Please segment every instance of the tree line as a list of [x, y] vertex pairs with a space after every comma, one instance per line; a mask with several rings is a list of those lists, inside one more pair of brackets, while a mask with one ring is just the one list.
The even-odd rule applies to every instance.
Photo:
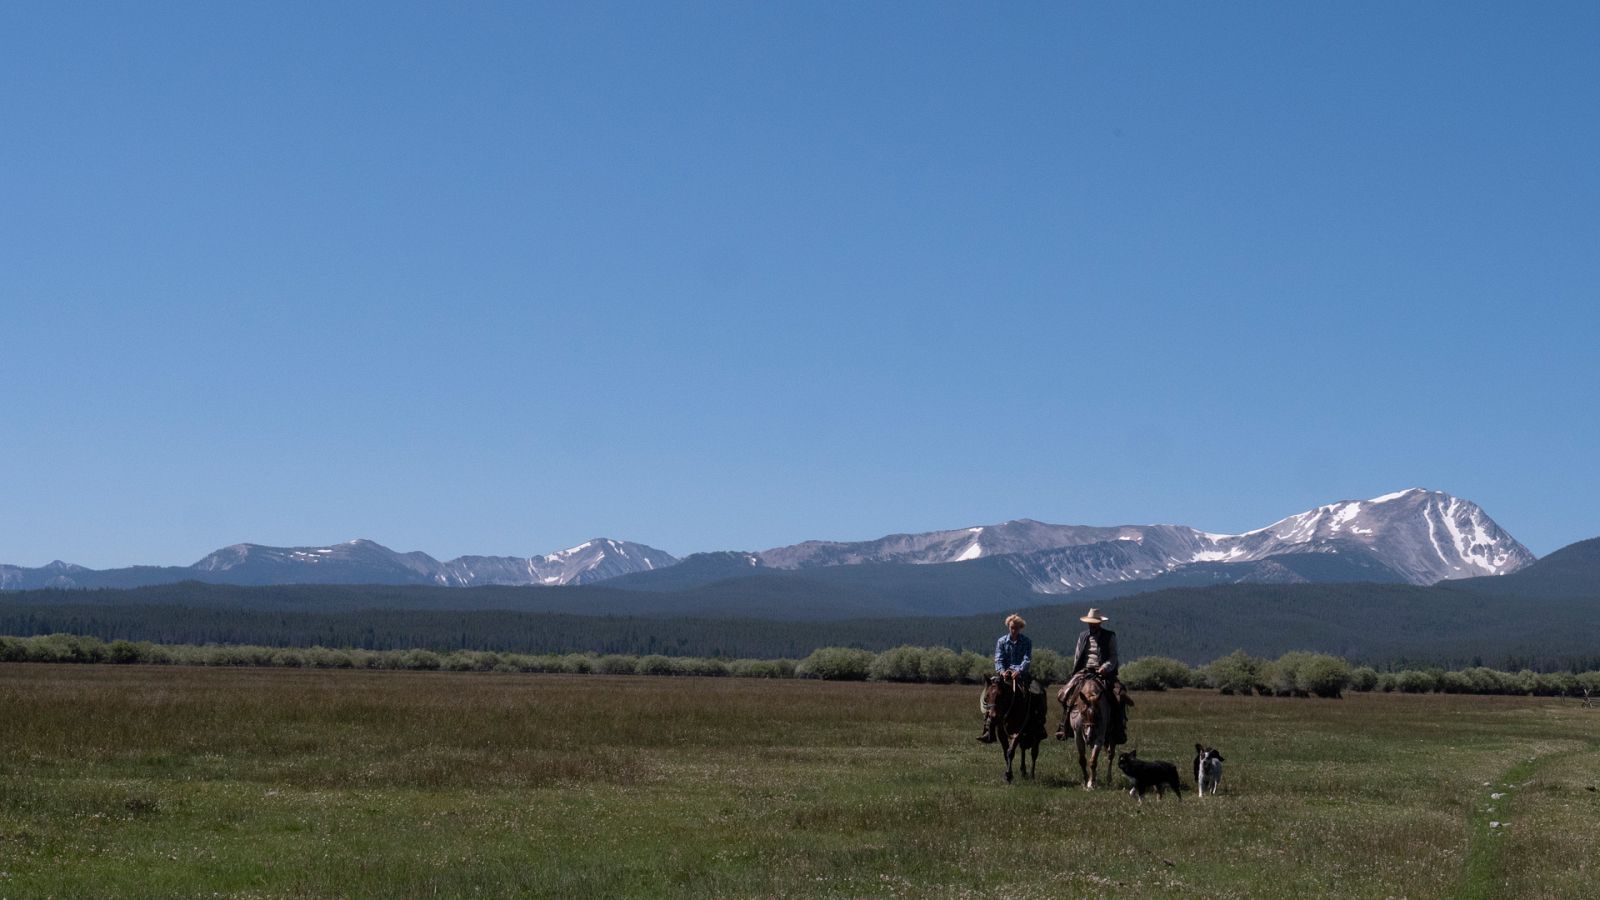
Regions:
[[[481, 672], [820, 679], [829, 680], [951, 684], [979, 684], [993, 672], [992, 658], [972, 651], [904, 645], [878, 652], [848, 647], [820, 647], [801, 659], [757, 659], [599, 653], [532, 654], [458, 649], [441, 653], [423, 648], [372, 650], [357, 648], [166, 644], [58, 633], [23, 637], [0, 635], [0, 662], [133, 664], [194, 666], [471, 671]], [[1345, 691], [1576, 696], [1600, 695], [1600, 671], [1539, 673], [1527, 669], [1511, 672], [1476, 666], [1454, 671], [1436, 667], [1379, 671], [1332, 655], [1295, 651], [1271, 660], [1237, 651], [1196, 667], [1168, 657], [1144, 657], [1123, 665], [1120, 678], [1133, 691], [1158, 691], [1180, 688], [1213, 689], [1225, 694], [1340, 698]], [[1039, 649], [1031, 660], [1036, 679], [1059, 684], [1071, 673], [1069, 660], [1051, 649]]]
[[[408, 601], [409, 593], [397, 588], [304, 586], [266, 589], [191, 584], [136, 591], [36, 591], [0, 594], [0, 634], [39, 635], [59, 632], [165, 644], [245, 644], [284, 647], [351, 647], [375, 651], [423, 648], [439, 653], [467, 650], [530, 654], [598, 653], [679, 657], [799, 659], [819, 647], [851, 647], [876, 653], [904, 644], [983, 652], [992, 646], [1004, 615], [812, 621], [783, 621], [728, 617], [688, 618], [580, 615], [507, 609], [421, 609], [384, 606]], [[1391, 585], [1292, 585], [1288, 586], [1234, 585], [1225, 590], [1170, 591], [1112, 601], [1124, 656], [1166, 656], [1197, 666], [1238, 649], [1272, 660], [1286, 652], [1309, 648], [1380, 669], [1493, 667], [1504, 671], [1575, 672], [1600, 668], [1600, 601], [1500, 599], [1491, 604], [1452, 591]], [[1036, 647], [1069, 652], [1081, 627], [1081, 606], [1056, 604], [1023, 610]], [[517, 596], [514, 590], [436, 589], [463, 602]], [[1364, 624], [1379, 618], [1391, 625], [1376, 630]], [[1527, 622], [1529, 626], [1507, 630], [1505, 621]], [[311, 603], [325, 603], [333, 609], [305, 609]]]

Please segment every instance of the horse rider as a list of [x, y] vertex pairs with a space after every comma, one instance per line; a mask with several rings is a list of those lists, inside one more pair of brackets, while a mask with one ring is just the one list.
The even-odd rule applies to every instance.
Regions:
[[[1011, 614], [1004, 620], [1008, 632], [997, 640], [994, 658], [994, 668], [997, 678], [1010, 680], [1013, 691], [1021, 690], [1042, 695], [1042, 689], [1034, 687], [1031, 669], [1032, 640], [1022, 633], [1027, 624], [1020, 615]], [[996, 738], [993, 727], [994, 718], [993, 711], [985, 707], [985, 718], [982, 732], [977, 740], [992, 743]]]
[[1125, 709], [1117, 699], [1116, 684], [1119, 664], [1116, 633], [1103, 627], [1103, 623], [1109, 619], [1095, 607], [1079, 620], [1089, 625], [1087, 629], [1079, 635], [1076, 646], [1072, 674], [1063, 689], [1063, 695], [1070, 699], [1088, 677], [1098, 677], [1102, 680], [1107, 696], [1111, 697], [1115, 720], [1110, 723], [1110, 734], [1121, 736], [1125, 731]]

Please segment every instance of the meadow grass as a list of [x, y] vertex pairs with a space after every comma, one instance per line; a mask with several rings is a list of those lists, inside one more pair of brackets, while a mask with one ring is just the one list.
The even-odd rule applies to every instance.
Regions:
[[1343, 701], [1241, 697], [1196, 691], [1139, 694], [1129, 727], [1143, 758], [1170, 759], [1186, 769], [1196, 741], [1220, 746], [1228, 760], [1220, 796], [1137, 803], [1122, 790], [1083, 791], [1069, 745], [1048, 742], [1037, 781], [1004, 785], [998, 748], [976, 743], [976, 687], [804, 681], [28, 664], [0, 667], [0, 897], [297, 896], [894, 896], [1515, 897], [1588, 895], [1600, 830], [1600, 713], [1571, 700], [1443, 695], [1352, 695]]

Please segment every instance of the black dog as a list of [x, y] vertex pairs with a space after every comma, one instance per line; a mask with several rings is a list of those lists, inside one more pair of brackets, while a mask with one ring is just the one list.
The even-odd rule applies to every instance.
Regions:
[[1164, 788], [1170, 786], [1181, 800], [1181, 787], [1177, 767], [1173, 763], [1161, 761], [1144, 761], [1137, 758], [1137, 750], [1120, 753], [1118, 760], [1118, 767], [1133, 784], [1130, 793], [1141, 801], [1144, 793], [1154, 785], [1159, 797], [1164, 797]]

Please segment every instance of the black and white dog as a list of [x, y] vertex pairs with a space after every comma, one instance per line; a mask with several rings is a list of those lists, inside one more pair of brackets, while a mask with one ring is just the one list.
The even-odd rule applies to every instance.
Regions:
[[1155, 787], [1159, 797], [1164, 797], [1164, 788], [1170, 786], [1177, 797], [1181, 800], [1181, 787], [1177, 767], [1172, 762], [1156, 761], [1145, 761], [1138, 759], [1136, 749], [1118, 755], [1118, 767], [1133, 784], [1129, 794], [1141, 800], [1144, 794], [1151, 786]]
[[1198, 796], [1203, 797], [1208, 791], [1214, 796], [1220, 783], [1224, 758], [1217, 749], [1195, 743], [1196, 754], [1194, 760], [1194, 766]]

